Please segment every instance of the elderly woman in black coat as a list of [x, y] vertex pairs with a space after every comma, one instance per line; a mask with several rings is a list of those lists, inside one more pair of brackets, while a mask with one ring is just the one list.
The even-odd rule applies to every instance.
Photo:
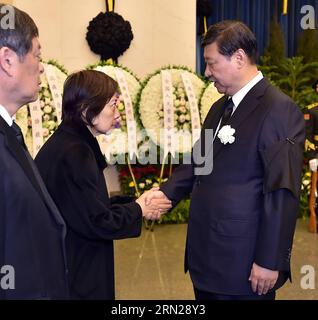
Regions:
[[69, 283], [71, 299], [114, 299], [114, 263], [113, 240], [139, 236], [141, 231], [142, 217], [151, 218], [156, 216], [159, 210], [165, 211], [171, 207], [170, 202], [157, 199], [146, 207], [143, 195], [135, 201], [124, 203], [116, 203], [109, 199], [103, 171], [107, 165], [95, 137], [100, 134], [104, 134], [117, 124], [120, 118], [117, 108], [119, 100], [116, 81], [99, 71], [85, 70], [70, 75], [66, 81], [64, 87], [62, 106], [62, 123], [38, 153], [35, 161], [52, 197], [64, 218], [68, 228], [66, 243], [67, 258], [69, 267]]

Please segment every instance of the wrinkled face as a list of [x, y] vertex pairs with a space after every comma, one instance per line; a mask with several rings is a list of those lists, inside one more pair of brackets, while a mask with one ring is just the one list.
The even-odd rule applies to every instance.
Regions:
[[217, 45], [215, 42], [204, 47], [204, 57], [206, 64], [205, 75], [210, 81], [214, 82], [214, 84], [219, 93], [223, 94], [232, 95], [236, 92], [235, 85], [237, 74], [237, 66], [234, 55], [230, 57], [225, 56], [219, 53]]
[[118, 125], [120, 121], [120, 114], [117, 108], [117, 107], [120, 102], [119, 95], [116, 93], [105, 106], [101, 112], [93, 119], [93, 125], [94, 125], [91, 129], [92, 133], [96, 136], [98, 135], [107, 133], [108, 131]]
[[32, 41], [32, 48], [22, 59], [17, 56], [16, 58], [14, 72], [15, 81], [14, 90], [15, 96], [19, 104], [23, 105], [36, 100], [38, 96], [41, 81], [39, 76], [44, 72], [43, 66], [40, 62], [41, 54], [41, 47], [38, 38], [34, 38]]

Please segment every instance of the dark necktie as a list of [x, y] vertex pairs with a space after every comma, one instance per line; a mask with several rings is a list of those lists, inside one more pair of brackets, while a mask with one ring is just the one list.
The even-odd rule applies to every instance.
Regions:
[[230, 118], [232, 114], [234, 106], [234, 104], [232, 100], [232, 97], [225, 102], [223, 114], [220, 126], [219, 128], [221, 129], [224, 125], [226, 125]]
[[17, 139], [23, 148], [26, 149], [26, 147], [23, 135], [20, 127], [13, 121], [13, 123], [11, 127], [14, 131]]

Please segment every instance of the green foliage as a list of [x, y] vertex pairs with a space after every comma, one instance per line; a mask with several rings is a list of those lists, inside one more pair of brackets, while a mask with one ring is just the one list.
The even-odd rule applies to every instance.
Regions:
[[297, 52], [297, 56], [302, 56], [303, 58], [303, 62], [306, 63], [314, 62], [318, 62], [318, 31], [315, 29], [305, 29], [301, 34], [298, 40]]
[[67, 75], [69, 74], [67, 70], [63, 65], [59, 64], [56, 60], [52, 59], [48, 61], [47, 64], [50, 64], [56, 67], [61, 70], [61, 71]]
[[279, 76], [278, 70], [278, 66], [271, 64], [271, 58], [268, 56], [263, 56], [259, 58], [261, 63], [258, 67], [260, 71], [261, 71], [272, 84], [272, 85], [276, 86], [275, 81]]
[[180, 201], [176, 207], [169, 213], [162, 215], [160, 219], [157, 223], [160, 224], [164, 224], [183, 223], [187, 223], [189, 219], [189, 215], [190, 199], [185, 199]]
[[270, 24], [269, 38], [269, 42], [267, 47], [265, 48], [264, 55], [269, 58], [268, 59], [268, 64], [271, 65], [278, 65], [285, 56], [285, 47], [284, 36], [280, 25], [277, 21], [273, 20]]
[[302, 57], [285, 58], [277, 65], [268, 65], [268, 58], [263, 56], [263, 64], [260, 68], [266, 77], [281, 90], [293, 99], [298, 106], [303, 110], [311, 103], [317, 100], [317, 95], [312, 88], [312, 84], [318, 72], [318, 62], [304, 63]]
[[316, 95], [311, 86], [313, 82], [313, 75], [316, 75], [318, 71], [318, 62], [303, 63], [303, 57], [293, 57], [291, 58], [285, 58], [281, 63], [278, 68], [280, 76], [275, 81], [279, 88], [293, 99], [298, 106], [303, 110], [306, 106], [312, 102]]

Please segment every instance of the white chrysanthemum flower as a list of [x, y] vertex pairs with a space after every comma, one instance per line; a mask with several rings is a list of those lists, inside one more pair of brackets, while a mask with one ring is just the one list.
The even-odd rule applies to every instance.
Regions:
[[180, 115], [178, 120], [179, 120], [180, 123], [184, 123], [186, 119], [187, 118], [183, 115]]
[[43, 109], [43, 111], [45, 114], [49, 114], [52, 113], [53, 109], [50, 105], [46, 105]]
[[[182, 113], [186, 114], [187, 113], [187, 109], [183, 106], [181, 106], [180, 108], [179, 106], [179, 111]], [[190, 120], [190, 119], [191, 118], [187, 119]], [[188, 115], [190, 116], [189, 113]]]

